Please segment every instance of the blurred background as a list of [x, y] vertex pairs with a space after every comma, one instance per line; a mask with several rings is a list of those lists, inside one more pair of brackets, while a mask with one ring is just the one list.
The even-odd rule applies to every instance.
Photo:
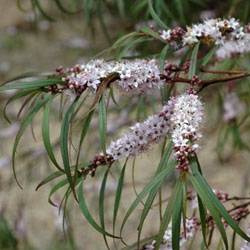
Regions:
[[[35, 1], [22, 0], [16, 1], [0, 0], [1, 17], [0, 28], [0, 83], [19, 75], [28, 72], [51, 72], [58, 66], [68, 67], [87, 61], [99, 52], [109, 47], [119, 37], [134, 30], [139, 30], [142, 24], [155, 25], [147, 8], [147, 1], [84, 1], [84, 6], [78, 1], [60, 1], [65, 4], [63, 8], [51, 1], [40, 1], [43, 9], [39, 11]], [[19, 127], [16, 117], [23, 102], [18, 101], [7, 107], [7, 112], [13, 124], [8, 124], [0, 115], [0, 249], [105, 249], [102, 236], [98, 233], [86, 222], [71, 196], [69, 200], [66, 215], [67, 226], [64, 227], [67, 233], [66, 242], [62, 230], [62, 212], [58, 214], [58, 209], [48, 204], [48, 196], [53, 183], [43, 187], [36, 192], [35, 189], [39, 182], [54, 171], [45, 153], [41, 136], [41, 115], [36, 116], [32, 124], [33, 129], [27, 129], [18, 148], [18, 152], [16, 161], [18, 178], [22, 184], [23, 190], [18, 187], [14, 180], [11, 164], [11, 155], [14, 139]], [[232, 147], [232, 138], [227, 139], [223, 145], [223, 152], [218, 146], [218, 140], [221, 126], [219, 118], [221, 110], [214, 109], [214, 104], [220, 102], [217, 95], [208, 91], [204, 93], [204, 101], [214, 100], [207, 105], [207, 112], [205, 124], [203, 130], [204, 135], [201, 143], [202, 149], [199, 155], [205, 178], [213, 188], [239, 196], [249, 195], [249, 152]], [[201, 1], [197, 0], [189, 1], [161, 1], [154, 1], [154, 6], [158, 15], [170, 26], [184, 25], [212, 17], [235, 16], [240, 18], [242, 22], [247, 23], [249, 19], [249, 2], [243, 1]], [[111, 122], [108, 126], [109, 141], [121, 134], [120, 130], [131, 124], [136, 120], [143, 120], [147, 115], [143, 109], [136, 112], [136, 108], [141, 102], [140, 97], [135, 97], [128, 100], [122, 95], [117, 95], [118, 100], [123, 104], [112, 115]], [[151, 179], [159, 161], [161, 146], [155, 146], [150, 152], [137, 159], [134, 173], [137, 192], [141, 190]], [[130, 159], [125, 180], [125, 187], [118, 218], [119, 225], [126, 210], [136, 196], [133, 186], [132, 175], [132, 161]], [[111, 229], [113, 202], [121, 164], [117, 164], [114, 168], [113, 176], [108, 179], [106, 198], [107, 227]], [[96, 179], [89, 179], [85, 188], [89, 208], [95, 215], [97, 206], [98, 194], [103, 172], [100, 172]], [[91, 134], [86, 139], [83, 157], [91, 159], [100, 149], [96, 123], [91, 130]], [[57, 117], [59, 107], [55, 105], [50, 126], [54, 150], [59, 154], [60, 119]], [[136, 240], [135, 230], [142, 207], [138, 206], [136, 211], [129, 220], [124, 232], [125, 239], [130, 243]], [[146, 220], [143, 236], [151, 236], [158, 230], [158, 207], [150, 211], [150, 217]], [[130, 49], [125, 56], [155, 53], [160, 48], [146, 45]], [[151, 114], [159, 109], [158, 96], [153, 94], [145, 99], [145, 103], [154, 105], [147, 112]], [[7, 99], [12, 95], [13, 91], [0, 92], [0, 111], [1, 115]], [[245, 142], [249, 141], [249, 123], [241, 130], [241, 136]], [[166, 195], [172, 187], [171, 180], [176, 177], [171, 175], [164, 185]], [[64, 191], [54, 194], [53, 200], [58, 206], [63, 197]], [[178, 54], [168, 60], [178, 61]], [[130, 107], [123, 111], [123, 106], [127, 105], [130, 101]], [[68, 10], [78, 14], [66, 14]], [[115, 57], [111, 53], [108, 58]], [[242, 241], [238, 239], [238, 247]], [[118, 250], [122, 246], [118, 242]], [[250, 97], [244, 95], [242, 99]], [[250, 82], [245, 81], [248, 87]]]

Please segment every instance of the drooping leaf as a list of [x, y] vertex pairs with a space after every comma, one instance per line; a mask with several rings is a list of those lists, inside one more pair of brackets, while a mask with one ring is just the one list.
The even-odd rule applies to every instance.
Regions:
[[22, 91], [15, 94], [8, 99], [6, 104], [5, 105], [3, 109], [3, 115], [7, 122], [11, 123], [11, 122], [8, 117], [6, 111], [8, 105], [12, 102], [20, 98], [30, 94], [37, 91], [38, 90], [34, 90], [32, 89], [30, 90]]
[[116, 236], [115, 236], [103, 230], [95, 221], [89, 211], [86, 205], [86, 203], [83, 194], [83, 180], [79, 186], [78, 195], [79, 204], [81, 211], [87, 220], [96, 230], [104, 235], [114, 238], [121, 238]]
[[99, 117], [99, 129], [101, 145], [105, 159], [106, 161], [106, 129], [107, 125], [106, 108], [105, 99], [103, 95], [102, 95], [101, 99], [99, 103], [98, 113]]
[[172, 225], [172, 246], [173, 250], [179, 250], [180, 248], [180, 231], [181, 219], [181, 215], [183, 200], [183, 191], [184, 190], [180, 189], [178, 195], [174, 211], [173, 210]]
[[47, 14], [43, 9], [40, 4], [39, 0], [33, 0], [33, 2], [43, 17], [52, 22], [55, 20]]
[[64, 169], [66, 173], [68, 181], [73, 192], [75, 198], [77, 199], [75, 192], [75, 190], [73, 180], [71, 174], [70, 166], [69, 161], [68, 144], [68, 140], [69, 128], [70, 122], [75, 108], [79, 99], [79, 97], [76, 97], [76, 98], [67, 111], [63, 120], [61, 128], [60, 142], [62, 159], [63, 159]]
[[28, 82], [10, 83], [6, 85], [0, 87], [0, 91], [15, 89], [25, 89], [40, 88], [48, 86], [51, 86], [55, 84], [66, 84], [59, 80], [55, 80], [49, 79], [51, 80], [41, 80], [29, 82]]
[[228, 249], [228, 242], [226, 233], [224, 227], [223, 222], [222, 224], [221, 219], [217, 210], [213, 203], [209, 197], [206, 192], [200, 184], [195, 177], [190, 175], [189, 178], [196, 191], [199, 195], [202, 200], [203, 200], [211, 214], [220, 232], [222, 238], [225, 245], [226, 249]]
[[50, 122], [49, 121], [50, 111], [52, 102], [55, 97], [54, 95], [51, 95], [48, 101], [45, 106], [44, 114], [42, 124], [42, 134], [44, 145], [50, 159], [55, 166], [58, 170], [64, 173], [65, 172], [59, 165], [57, 161], [53, 152], [53, 151], [50, 140], [49, 125]]
[[[99, 199], [99, 215], [101, 226], [101, 227], [105, 232], [105, 228], [104, 211], [104, 203], [105, 191], [107, 179], [109, 173], [109, 169], [107, 169], [104, 175], [100, 190]], [[106, 247], [109, 249], [110, 249], [107, 241], [106, 235], [103, 235]]]
[[192, 78], [196, 73], [197, 62], [197, 58], [200, 42], [198, 42], [195, 46], [193, 50], [191, 58], [189, 71], [188, 76], [189, 79], [193, 79]]
[[155, 246], [155, 250], [158, 250], [160, 246], [165, 232], [169, 223], [179, 195], [181, 190], [182, 193], [182, 185], [183, 183], [181, 179], [180, 178], [177, 182], [173, 191], [168, 202], [166, 209], [163, 216], [159, 232], [157, 237]]
[[198, 169], [199, 163], [197, 162], [198, 160], [198, 158], [193, 159], [193, 157], [190, 161], [190, 166], [192, 170], [195, 180], [197, 181], [209, 198], [216, 208], [216, 209], [219, 213], [226, 221], [236, 233], [246, 240], [250, 241], [250, 238], [241, 230], [237, 224], [228, 213], [224, 206], [222, 204], [218, 199], [203, 177], [201, 176], [199, 171]]
[[122, 189], [124, 181], [125, 171], [127, 163], [127, 158], [122, 169], [117, 186], [116, 192], [114, 205], [113, 218], [113, 234], [115, 234], [115, 228], [117, 215], [120, 203], [120, 201], [122, 193]]
[[156, 13], [153, 8], [152, 1], [153, 0], [148, 0], [148, 4], [150, 13], [152, 17], [159, 26], [160, 27], [163, 29], [167, 30], [170, 28], [165, 24], [163, 22]]
[[141, 29], [142, 32], [151, 36], [152, 37], [156, 38], [158, 40], [162, 41], [164, 43], [166, 42], [159, 34], [153, 31], [153, 30], [146, 26], [142, 26]]
[[[138, 228], [138, 245], [140, 242], [140, 238], [143, 225], [147, 215], [151, 207], [157, 193], [164, 179], [163, 179], [155, 185], [150, 192], [150, 193], [147, 199], [143, 208], [142, 214], [140, 220], [140, 222]], [[170, 142], [167, 147], [163, 155], [156, 171], [155, 176], [157, 176], [163, 169], [168, 167], [168, 164], [167, 164], [172, 151], [173, 144], [174, 143]]]
[[15, 140], [13, 147], [12, 154], [12, 165], [14, 176], [15, 179], [20, 188], [22, 188], [20, 184], [17, 179], [15, 167], [15, 156], [17, 147], [19, 143], [21, 137], [27, 127], [31, 121], [37, 113], [41, 108], [42, 107], [46, 104], [50, 97], [51, 96], [48, 96], [40, 102], [33, 108], [29, 114], [23, 121], [20, 125], [20, 127], [16, 137]]
[[168, 166], [168, 167], [164, 169], [156, 175], [150, 183], [146, 185], [146, 186], [140, 193], [132, 204], [129, 208], [124, 218], [121, 226], [120, 233], [121, 234], [126, 222], [133, 211], [136, 207], [138, 205], [148, 192], [150, 192], [155, 185], [163, 180], [169, 173], [173, 171], [176, 165], [176, 161], [171, 161]]
[[202, 59], [201, 65], [203, 66], [206, 66], [207, 64], [211, 59], [218, 48], [219, 46], [218, 45], [214, 47], [207, 53], [209, 54], [205, 54], [207, 55]]

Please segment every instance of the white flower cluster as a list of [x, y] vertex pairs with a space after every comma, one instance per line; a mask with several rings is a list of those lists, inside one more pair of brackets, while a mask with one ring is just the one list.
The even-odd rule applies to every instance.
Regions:
[[[111, 155], [114, 160], [119, 160], [125, 157], [138, 155], [150, 147], [151, 143], [157, 143], [171, 130], [173, 143], [174, 141], [175, 156], [178, 160], [180, 164], [184, 164], [186, 161], [187, 155], [197, 150], [198, 145], [192, 143], [202, 135], [198, 132], [202, 119], [202, 104], [196, 95], [183, 94], [179, 96], [171, 98], [163, 108], [161, 112], [153, 116], [149, 116], [147, 120], [141, 123], [137, 123], [131, 128], [132, 132], [124, 135], [123, 137], [115, 141], [113, 141], [107, 149], [107, 153]], [[182, 159], [183, 155], [186, 156]]]
[[[186, 239], [184, 235], [184, 231], [183, 227], [181, 227], [180, 242], [180, 246], [184, 245], [187, 241], [189, 239], [193, 237], [194, 237], [195, 233], [196, 232], [198, 228], [197, 223], [197, 219], [194, 217], [190, 219], [186, 219]], [[172, 226], [171, 222], [168, 226], [167, 230], [165, 231], [162, 244], [161, 244], [159, 249], [162, 250], [172, 250]], [[144, 248], [144, 249], [151, 250], [155, 249], [155, 245], [156, 241], [155, 240], [151, 242], [153, 243], [147, 244]], [[180, 224], [183, 225], [183, 223]]]
[[121, 138], [115, 141], [111, 142], [110, 146], [107, 149], [107, 154], [111, 154], [114, 160], [120, 160], [125, 157], [131, 156], [135, 156], [140, 154], [144, 151], [149, 148], [152, 143], [156, 143], [160, 141], [164, 136], [166, 136], [170, 128], [170, 117], [172, 114], [171, 109], [172, 111], [173, 101], [170, 100], [167, 105], [164, 106], [161, 112], [153, 116], [149, 116], [147, 120], [141, 123], [137, 123], [131, 127], [132, 132], [126, 134]]
[[174, 143], [175, 154], [174, 155], [178, 160], [179, 164], [178, 168], [184, 168], [184, 170], [188, 170], [189, 163], [187, 157], [189, 153], [196, 152], [199, 147], [195, 142], [195, 141], [202, 136], [199, 130], [202, 121], [203, 115], [203, 108], [202, 104], [197, 95], [189, 94], [184, 94], [175, 98], [174, 103], [173, 110], [173, 114], [171, 117], [171, 136]]
[[224, 103], [224, 112], [223, 117], [224, 121], [229, 122], [236, 118], [238, 115], [244, 111], [245, 107], [244, 103], [241, 102], [235, 93], [236, 92], [232, 92], [227, 94]]
[[[250, 250], [250, 242], [249, 242], [245, 240], [244, 239], [243, 246], [242, 245], [241, 250]], [[250, 224], [249, 227], [247, 229], [246, 233], [249, 238], [250, 236]]]
[[96, 59], [98, 60], [93, 60], [86, 64], [85, 64], [78, 65], [80, 72], [73, 72], [69, 77], [68, 75], [69, 83], [73, 84], [78, 87], [86, 85], [91, 88], [91, 89], [96, 90], [101, 81], [100, 80], [100, 79], [106, 77], [111, 71], [112, 73], [112, 66], [108, 63], [101, 59]]
[[139, 93], [147, 91], [149, 89], [156, 88], [160, 88], [163, 84], [163, 80], [160, 79], [160, 72], [157, 59], [145, 60], [133, 60], [135, 61], [122, 60], [118, 62], [106, 62], [103, 59], [93, 60], [86, 64], [77, 65], [78, 71], [73, 72], [68, 76], [61, 79], [68, 82], [70, 91], [74, 94], [82, 88], [87, 88], [95, 92], [100, 84], [101, 83], [101, 79], [106, 77], [110, 74], [114, 72], [120, 73], [119, 74], [120, 79], [116, 81], [119, 88], [120, 89], [126, 92]]
[[196, 43], [201, 39], [205, 39], [206, 42], [211, 42], [211, 41], [215, 42], [216, 45], [223, 45], [227, 39], [228, 40], [240, 39], [245, 36], [244, 35], [244, 28], [240, 25], [239, 21], [235, 20], [235, 18], [232, 18], [228, 20], [226, 19], [210, 19], [206, 20], [202, 23], [192, 25], [191, 27], [187, 27], [187, 30], [183, 38], [183, 43], [184, 45], [189, 44], [187, 45], [192, 45]]
[[250, 39], [250, 34], [248, 33], [244, 33], [244, 35], [241, 39], [235, 40], [226, 41], [223, 46], [220, 47], [216, 52], [216, 57], [220, 59], [225, 59], [225, 58], [239, 54], [249, 53], [250, 51], [250, 45], [249, 47]]
[[159, 88], [163, 85], [164, 81], [160, 79], [160, 72], [157, 59], [152, 59], [150, 60], [139, 60], [129, 61], [123, 60], [119, 62], [114, 64], [113, 71], [119, 73], [120, 77], [120, 80], [118, 80], [118, 87], [122, 90], [127, 92], [131, 92], [138, 93], [147, 91], [148, 89]]

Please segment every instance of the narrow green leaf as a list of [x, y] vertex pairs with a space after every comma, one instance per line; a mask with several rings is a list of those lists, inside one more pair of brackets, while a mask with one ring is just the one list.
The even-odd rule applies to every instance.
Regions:
[[[153, 235], [155, 236], [152, 236], [145, 238], [144, 239], [140, 241], [139, 247], [141, 247], [147, 244], [148, 243], [152, 242], [155, 238], [156, 240], [157, 235]], [[122, 250], [135, 250], [137, 247], [137, 242], [134, 243], [128, 246], [121, 249]]]
[[197, 160], [192, 158], [190, 161], [190, 166], [192, 170], [194, 176], [205, 191], [215, 206], [217, 210], [220, 214], [227, 222], [231, 227], [237, 233], [243, 238], [248, 241], [250, 241], [250, 238], [241, 230], [237, 224], [228, 213], [225, 208], [222, 204], [218, 199], [203, 177], [200, 175], [197, 164], [200, 165], [195, 161]]
[[107, 125], [106, 110], [105, 97], [102, 95], [101, 99], [99, 103], [98, 113], [99, 117], [99, 129], [101, 145], [105, 159], [106, 161], [106, 129]]
[[55, 20], [51, 17], [44, 11], [39, 2], [39, 0], [33, 0], [34, 3], [37, 8], [43, 17], [52, 22]]
[[46, 104], [50, 97], [51, 96], [48, 96], [44, 99], [33, 108], [29, 114], [23, 121], [20, 125], [20, 127], [15, 139], [14, 146], [13, 144], [12, 157], [12, 165], [14, 176], [15, 179], [20, 188], [22, 188], [17, 179], [15, 167], [15, 156], [17, 147], [19, 143], [21, 137], [27, 127], [31, 121], [40, 109], [42, 107]]
[[200, 184], [196, 177], [190, 175], [189, 178], [192, 183], [192, 184], [199, 195], [206, 205], [208, 209], [213, 217], [214, 221], [215, 221], [218, 228], [221, 234], [221, 236], [225, 245], [226, 249], [228, 249], [228, 242], [226, 233], [224, 227], [223, 222], [222, 224], [221, 219], [213, 203], [206, 192]]
[[127, 159], [128, 160], [127, 158], [122, 169], [117, 186], [115, 200], [114, 204], [113, 219], [113, 234], [115, 234], [115, 228], [117, 215], [120, 203], [120, 201], [122, 193], [122, 189], [124, 181], [125, 171], [127, 163]]
[[[105, 191], [107, 179], [109, 173], [109, 169], [107, 169], [104, 175], [100, 190], [99, 199], [99, 215], [101, 226], [101, 227], [105, 232], [105, 228], [104, 211], [104, 203]], [[110, 249], [108, 244], [107, 239], [105, 234], [103, 234], [104, 239], [107, 249]]]
[[74, 173], [74, 184], [75, 184], [77, 176], [78, 166], [82, 144], [84, 140], [88, 130], [93, 116], [95, 110], [92, 110], [89, 114], [87, 118], [86, 119], [85, 123], [82, 130], [80, 139], [78, 149], [77, 157]]
[[61, 181], [54, 186], [51, 190], [49, 194], [48, 201], [50, 204], [56, 207], [58, 206], [56, 205], [52, 202], [51, 197], [55, 192], [64, 186], [69, 182], [67, 181], [69, 180], [65, 179]]
[[[164, 179], [161, 180], [161, 181], [156, 184], [155, 185], [150, 192], [150, 193], [147, 199], [143, 208], [142, 214], [140, 220], [140, 222], [138, 228], [138, 239], [137, 241], [139, 246], [140, 242], [140, 238], [143, 225], [146, 218], [157, 193]], [[170, 156], [172, 151], [173, 144], [174, 143], [170, 142], [167, 147], [165, 151], [157, 168], [155, 175], [156, 177], [164, 168], [168, 168], [167, 162], [168, 162]]]
[[181, 216], [182, 207], [183, 197], [183, 190], [182, 187], [179, 191], [179, 192], [177, 195], [177, 199], [174, 211], [173, 210], [172, 225], [172, 246], [173, 250], [179, 250], [180, 248], [180, 234]]
[[62, 123], [61, 130], [60, 141], [62, 160], [63, 158], [64, 169], [66, 173], [68, 181], [73, 192], [75, 198], [77, 199], [76, 197], [74, 185], [71, 174], [70, 166], [69, 162], [68, 147], [68, 141], [69, 127], [72, 115], [79, 99], [79, 97], [76, 97], [76, 98], [67, 111], [65, 115], [64, 119]]
[[206, 238], [207, 234], [206, 219], [206, 213], [207, 215], [205, 207], [203, 204], [201, 199], [199, 195], [197, 193], [198, 204], [200, 217], [202, 230], [203, 240], [204, 243], [207, 247], [208, 249]]
[[177, 182], [173, 191], [168, 202], [166, 209], [164, 213], [160, 228], [156, 241], [155, 248], [153, 249], [158, 250], [159, 248], [161, 243], [165, 232], [169, 223], [174, 209], [177, 201], [180, 190], [182, 190], [182, 182], [180, 178]]
[[60, 80], [54, 80], [50, 79], [52, 80], [41, 80], [29, 82], [28, 82], [10, 83], [6, 85], [0, 87], [0, 91], [6, 90], [17, 89], [24, 89], [39, 88], [49, 86], [56, 84], [66, 84]]
[[160, 27], [163, 29], [168, 30], [169, 28], [166, 24], [165, 25], [156, 13], [153, 8], [152, 1], [153, 0], [148, 0], [148, 4], [150, 13], [152, 17], [159, 26]]
[[159, 59], [159, 64], [160, 72], [163, 72], [164, 70], [164, 66], [165, 60], [169, 46], [170, 45], [166, 45], [161, 52]]
[[183, 6], [183, 1], [179, 0], [174, 0], [175, 5], [177, 9], [180, 19], [180, 20], [182, 24], [182, 25], [186, 24], [185, 16]]
[[209, 61], [210, 61], [217, 49], [218, 49], [219, 45], [218, 45], [214, 47], [207, 53], [209, 54], [205, 54], [207, 55], [202, 59], [201, 65], [203, 66], [206, 66]]
[[234, 231], [233, 233], [231, 245], [231, 250], [235, 250], [236, 236], [236, 232]]
[[114, 92], [114, 88], [112, 85], [110, 88], [110, 95], [112, 100], [117, 107], [118, 105], [118, 104], [116, 100], [115, 99]]
[[151, 36], [157, 39], [158, 40], [163, 41], [161, 42], [166, 43], [166, 41], [157, 33], [153, 31], [153, 30], [146, 26], [142, 26], [141, 29], [142, 32]]
[[120, 231], [120, 236], [122, 233], [122, 231], [124, 227], [127, 220], [133, 211], [140, 202], [145, 196], [148, 192], [150, 192], [155, 185], [163, 180], [169, 173], [173, 171], [176, 165], [176, 161], [171, 161], [167, 168], [162, 170], [161, 172], [156, 175], [150, 183], [146, 185], [146, 186], [137, 197], [130, 207], [129, 208], [123, 220]]
[[104, 235], [114, 238], [121, 238], [119, 237], [115, 236], [103, 230], [95, 221], [91, 215], [86, 205], [85, 200], [83, 194], [83, 180], [79, 186], [78, 195], [79, 204], [81, 211], [87, 220], [96, 230]]
[[64, 173], [60, 171], [57, 171], [53, 173], [44, 179], [43, 181], [39, 183], [35, 190], [38, 191], [38, 189], [42, 186], [55, 179], [63, 175], [64, 175]]
[[7, 122], [11, 123], [11, 122], [8, 117], [6, 111], [8, 104], [9, 104], [17, 99], [33, 93], [34, 92], [38, 91], [36, 90], [32, 89], [30, 90], [22, 91], [15, 94], [9, 98], [3, 109], [3, 115]]
[[71, 11], [67, 9], [62, 5], [60, 0], [55, 0], [55, 2], [57, 6], [63, 13], [71, 15], [75, 15], [76, 14], [80, 12], [78, 11]]
[[111, 42], [111, 39], [105, 23], [104, 21], [103, 14], [102, 4], [102, 0], [97, 0], [97, 10], [98, 18], [102, 28], [104, 34], [108, 41]]
[[124, 54], [133, 46], [138, 43], [141, 43], [146, 41], [150, 41], [153, 39], [149, 38], [145, 38], [142, 37], [138, 38], [134, 40], [132, 40], [126, 44], [126, 45], [117, 56], [116, 58], [116, 62], [117, 61], [121, 60]]
[[50, 159], [57, 169], [62, 172], [65, 172], [59, 165], [54, 155], [50, 140], [49, 127], [49, 123], [50, 111], [52, 102], [55, 97], [54, 95], [51, 95], [48, 101], [45, 106], [44, 114], [42, 124], [42, 134], [44, 145]]
[[200, 42], [199, 41], [195, 46], [193, 50], [191, 58], [189, 71], [188, 78], [191, 79], [192, 79], [192, 77], [196, 74], [196, 70], [197, 58]]

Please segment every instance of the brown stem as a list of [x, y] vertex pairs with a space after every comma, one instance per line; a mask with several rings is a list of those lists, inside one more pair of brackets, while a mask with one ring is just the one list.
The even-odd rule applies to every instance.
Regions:
[[226, 82], [239, 79], [250, 76], [250, 73], [249, 72], [245, 72], [240, 74], [239, 74], [225, 78], [217, 78], [210, 80], [202, 80], [200, 84], [201, 85], [202, 85], [200, 89], [197, 91], [198, 93], [204, 89], [206, 87], [213, 84], [222, 82]]
[[249, 202], [236, 206], [233, 208], [229, 210], [228, 209], [228, 213], [231, 213], [233, 211], [243, 207], [248, 207], [246, 206], [250, 205], [250, 202]]
[[201, 64], [200, 69], [200, 71], [205, 73], [220, 74], [240, 74], [245, 72], [243, 71], [232, 71], [234, 70], [230, 71], [223, 71], [209, 70], [205, 70], [203, 66]]

